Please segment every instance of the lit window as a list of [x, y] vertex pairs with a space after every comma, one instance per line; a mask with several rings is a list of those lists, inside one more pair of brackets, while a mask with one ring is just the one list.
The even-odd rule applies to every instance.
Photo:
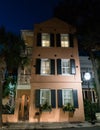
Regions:
[[62, 92], [62, 98], [63, 96], [62, 100], [63, 100], [62, 104], [65, 105], [69, 103], [73, 105], [73, 94], [72, 89], [63, 89]]
[[47, 104], [51, 105], [51, 90], [49, 89], [41, 89], [40, 92], [40, 105], [42, 105], [46, 103], [49, 103]]
[[61, 47], [69, 47], [69, 39], [68, 34], [61, 34]]
[[70, 74], [70, 59], [62, 59], [61, 61], [61, 65], [62, 73], [63, 75]]
[[41, 74], [44, 75], [50, 74], [50, 60], [48, 59], [41, 59]]
[[46, 33], [42, 33], [42, 47], [49, 47], [50, 45], [50, 34]]

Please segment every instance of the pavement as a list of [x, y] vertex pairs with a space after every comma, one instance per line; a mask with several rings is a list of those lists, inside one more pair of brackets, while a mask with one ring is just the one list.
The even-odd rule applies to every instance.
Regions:
[[43, 123], [38, 122], [40, 123], [34, 123], [24, 122], [12, 123], [4, 124], [0, 130], [32, 130], [36, 129], [34, 130], [38, 129], [39, 130], [39, 129], [43, 130], [48, 129], [54, 129], [69, 128], [75, 128], [86, 127], [90, 127], [99, 126], [100, 128], [100, 122], [96, 122], [95, 124], [90, 124], [92, 123], [86, 121], [84, 122], [79, 122], [75, 123], [77, 122], [72, 123], [64, 122], [56, 123], [58, 122], [49, 123], [45, 123], [47, 122]]

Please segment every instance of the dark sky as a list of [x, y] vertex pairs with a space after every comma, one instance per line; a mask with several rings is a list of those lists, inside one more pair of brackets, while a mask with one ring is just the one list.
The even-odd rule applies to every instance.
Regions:
[[53, 13], [53, 10], [56, 5], [58, 5], [58, 4], [60, 0], [0, 0], [0, 26], [4, 25], [3, 26], [7, 29], [5, 30], [9, 31], [19, 34], [20, 32], [20, 30], [25, 29], [33, 29], [33, 25], [36, 23], [39, 23], [44, 21], [47, 20], [52, 17]]

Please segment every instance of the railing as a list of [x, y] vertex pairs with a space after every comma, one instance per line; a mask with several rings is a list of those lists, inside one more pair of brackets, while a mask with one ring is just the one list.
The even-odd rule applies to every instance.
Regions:
[[22, 85], [26, 84], [30, 84], [30, 74], [22, 74], [18, 76], [18, 84]]

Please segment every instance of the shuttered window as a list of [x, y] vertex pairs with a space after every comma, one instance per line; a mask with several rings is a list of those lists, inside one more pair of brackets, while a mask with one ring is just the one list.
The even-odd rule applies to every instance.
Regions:
[[56, 34], [56, 46], [59, 47], [73, 47], [73, 37], [74, 39], [73, 34]]
[[55, 60], [53, 59], [36, 59], [36, 74], [47, 75], [51, 75], [55, 74]]
[[37, 46], [46, 47], [53, 47], [54, 45], [54, 34], [50, 33], [38, 33], [37, 36]]
[[77, 90], [67, 89], [61, 89], [57, 91], [58, 95], [58, 107], [60, 108], [64, 107], [62, 106], [68, 104], [66, 103], [70, 103], [76, 108], [78, 108], [78, 99]]
[[77, 74], [76, 73], [75, 60], [73, 59], [57, 59], [57, 74], [66, 75], [71, 74], [75, 75], [73, 74]]
[[49, 75], [50, 73], [50, 60], [48, 59], [41, 59], [41, 75]]
[[42, 105], [46, 103], [46, 101], [49, 105], [53, 106], [51, 107], [54, 108], [56, 107], [56, 95], [55, 90], [51, 89], [37, 89], [35, 92], [35, 105], [37, 108], [41, 106], [39, 105]]

